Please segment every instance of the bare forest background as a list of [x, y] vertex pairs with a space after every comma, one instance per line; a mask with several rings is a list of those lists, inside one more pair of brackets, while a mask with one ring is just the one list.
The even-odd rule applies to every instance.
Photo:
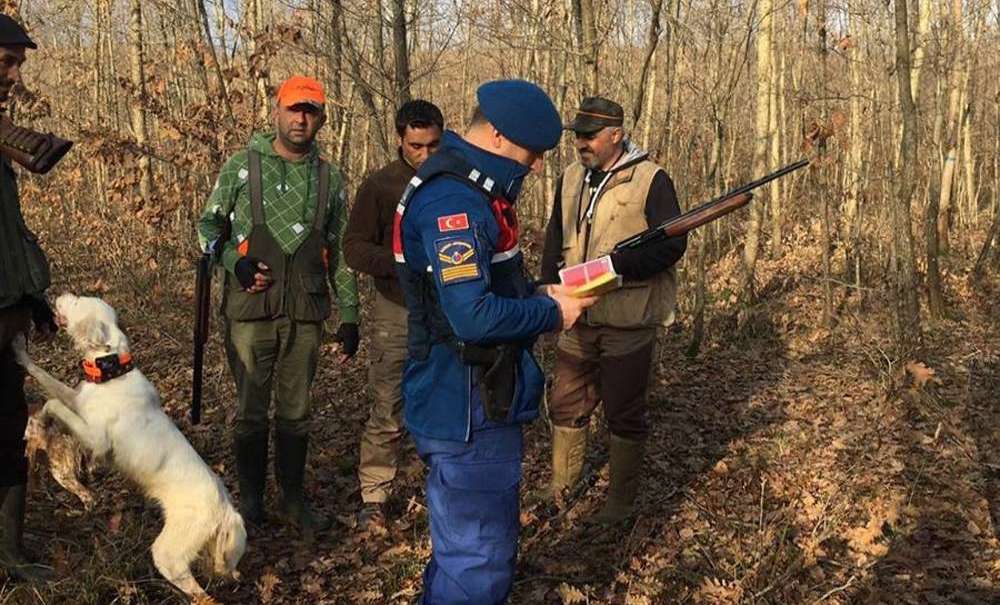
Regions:
[[[267, 125], [273, 88], [294, 72], [316, 76], [327, 86], [329, 122], [319, 135], [325, 155], [344, 170], [352, 193], [367, 174], [395, 157], [394, 110], [412, 97], [440, 105], [449, 127], [461, 132], [481, 81], [518, 76], [541, 84], [568, 120], [582, 97], [601, 93], [625, 106], [627, 132], [672, 174], [683, 209], [805, 156], [813, 165], [758, 192], [749, 208], [693, 233], [680, 268], [680, 320], [663, 338], [654, 409], [664, 450], [651, 456], [650, 515], [624, 535], [591, 539], [576, 533], [573, 514], [546, 521], [528, 509], [517, 603], [552, 602], [989, 602], [1000, 595], [1000, 560], [994, 518], [997, 508], [996, 402], [1000, 224], [1000, 2], [994, 0], [83, 0], [5, 1], [36, 40], [12, 114], [16, 122], [73, 139], [77, 146], [50, 176], [20, 175], [23, 205], [51, 254], [59, 286], [104, 295], [129, 308], [152, 375], [179, 420], [186, 396], [193, 286], [194, 224], [223, 161]], [[391, 555], [347, 538], [322, 559], [304, 562], [260, 536], [235, 602], [402, 602], [416, 593], [427, 542], [416, 466], [406, 487], [414, 495], [385, 543]], [[111, 518], [136, 522], [93, 552], [62, 545], [67, 568], [100, 568], [46, 594], [12, 591], [12, 598], [56, 602], [74, 592], [96, 602], [159, 602], [174, 595], [156, 583], [142, 556], [143, 516], [118, 503]], [[321, 455], [315, 472], [339, 513], [355, 504], [352, 473], [365, 402], [331, 403], [337, 451]], [[569, 134], [527, 185], [519, 206], [530, 253], [538, 253], [556, 179], [575, 153]], [[200, 451], [223, 469], [228, 378], [217, 347], [215, 427], [184, 427]], [[364, 371], [328, 368], [317, 389], [333, 398], [363, 391]], [[532, 432], [526, 484], [545, 482], [545, 425]], [[605, 454], [596, 453], [590, 485], [606, 481]], [[134, 560], [107, 553], [132, 543]]]
[[[990, 0], [917, 1], [906, 3], [825, 0], [687, 1], [676, 0], [475, 2], [218, 0], [167, 2], [95, 0], [91, 2], [21, 2], [19, 12], [42, 45], [29, 62], [28, 92], [17, 105], [16, 118], [75, 137], [79, 148], [57, 176], [71, 201], [101, 212], [134, 211], [168, 232], [186, 231], [205, 200], [221, 163], [267, 123], [273, 88], [291, 73], [315, 74], [329, 88], [331, 120], [321, 135], [324, 152], [345, 171], [352, 185], [395, 155], [394, 108], [410, 98], [428, 98], [443, 108], [450, 126], [460, 131], [474, 104], [474, 89], [487, 78], [522, 77], [541, 83], [567, 117], [583, 96], [602, 93], [626, 106], [631, 137], [670, 171], [686, 206], [804, 156], [815, 159], [815, 169], [774, 185], [757, 196], [753, 209], [697, 234], [684, 269], [700, 292], [706, 270], [735, 248], [742, 250], [741, 298], [753, 300], [757, 259], [781, 257], [797, 230], [813, 231], [823, 239], [824, 324], [834, 321], [832, 289], [840, 282], [858, 289], [894, 284], [900, 310], [899, 340], [908, 346], [918, 341], [915, 270], [920, 272], [930, 317], [942, 317], [947, 307], [942, 275], [952, 270], [981, 272], [995, 260], [1000, 174], [1000, 91], [996, 77], [1000, 7]], [[528, 223], [543, 227], [558, 173], [575, 156], [570, 138], [546, 159], [544, 175], [529, 188], [521, 210]], [[953, 248], [973, 262], [948, 264]], [[908, 73], [909, 92], [899, 87], [902, 72]], [[699, 317], [705, 301], [694, 296]]]

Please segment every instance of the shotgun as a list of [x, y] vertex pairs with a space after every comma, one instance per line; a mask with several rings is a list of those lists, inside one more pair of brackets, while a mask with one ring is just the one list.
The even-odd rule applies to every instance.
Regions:
[[[754, 181], [735, 188], [698, 207], [619, 242], [613, 247], [613, 252], [639, 248], [672, 237], [683, 235], [698, 227], [718, 219], [748, 204], [752, 198], [751, 191], [808, 165], [810, 160], [802, 159]], [[609, 254], [596, 259], [561, 269], [558, 274], [563, 285], [575, 288], [572, 293], [578, 297], [599, 295], [621, 287], [622, 279], [614, 270]]]
[[203, 378], [204, 351], [208, 340], [210, 320], [211, 274], [214, 262], [214, 249], [210, 246], [201, 256], [198, 262], [197, 267], [195, 290], [195, 302], [196, 312], [194, 328], [193, 371], [192, 397], [190, 408], [190, 416], [192, 424], [199, 425], [201, 418]]
[[698, 207], [615, 244], [614, 251], [639, 248], [652, 242], [685, 234], [698, 227], [713, 221], [742, 207], [751, 201], [752, 197], [751, 191], [808, 165], [810, 160], [802, 159], [761, 178], [733, 189]]

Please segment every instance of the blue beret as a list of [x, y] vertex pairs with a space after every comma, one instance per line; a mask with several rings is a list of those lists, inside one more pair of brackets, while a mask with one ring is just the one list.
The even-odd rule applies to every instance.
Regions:
[[524, 148], [539, 153], [552, 149], [558, 145], [562, 132], [562, 124], [559, 114], [549, 96], [539, 87], [533, 83], [523, 80], [498, 80], [482, 84], [477, 91], [477, 98], [482, 114], [504, 136]]

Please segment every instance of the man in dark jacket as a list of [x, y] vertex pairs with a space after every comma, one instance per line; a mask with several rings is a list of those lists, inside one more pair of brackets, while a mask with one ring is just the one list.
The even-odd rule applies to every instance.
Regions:
[[396, 273], [392, 250], [393, 218], [405, 187], [417, 170], [439, 145], [444, 125], [442, 113], [435, 105], [423, 100], [414, 100], [401, 105], [396, 116], [396, 129], [399, 137], [398, 158], [368, 177], [361, 185], [351, 212], [344, 238], [343, 250], [346, 263], [355, 271], [373, 276], [375, 291], [369, 382], [374, 398], [361, 440], [358, 472], [363, 507], [358, 516], [359, 525], [384, 524], [385, 507], [396, 472], [399, 444], [403, 435], [401, 381], [406, 358], [406, 309]]
[[[9, 160], [5, 157], [0, 160], [0, 502], [2, 506], [2, 538], [0, 542], [0, 566], [11, 576], [30, 581], [46, 580], [51, 570], [30, 562], [23, 551], [22, 540], [26, 498], [27, 461], [25, 457], [24, 433], [28, 416], [24, 388], [24, 372], [16, 361], [10, 343], [16, 336], [28, 332], [33, 321], [37, 335], [47, 337], [56, 331], [53, 314], [45, 298], [45, 292], [50, 283], [48, 263], [35, 237], [27, 227], [22, 216], [15, 176]], [[0, 104], [6, 105], [11, 89], [20, 81], [20, 69], [26, 57], [26, 49], [36, 49], [35, 45], [18, 23], [6, 15], [0, 14]]]

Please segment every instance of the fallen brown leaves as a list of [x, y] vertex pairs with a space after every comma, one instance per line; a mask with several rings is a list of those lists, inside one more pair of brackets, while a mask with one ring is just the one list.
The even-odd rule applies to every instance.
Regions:
[[[761, 299], [739, 327], [732, 301], [739, 275], [739, 257], [730, 254], [714, 265], [707, 306], [707, 337], [698, 356], [685, 357], [689, 326], [682, 323], [662, 337], [650, 410], [652, 429], [637, 520], [612, 531], [589, 528], [580, 521], [601, 506], [607, 488], [606, 429], [595, 419], [588, 461], [593, 484], [558, 519], [528, 503], [522, 508], [523, 546], [512, 602], [518, 605], [712, 603], [948, 602], [958, 594], [969, 602], [996, 602], [1000, 577], [1000, 551], [994, 519], [1000, 518], [1000, 418], [995, 402], [1000, 376], [997, 362], [996, 283], [971, 291], [958, 270], [946, 275], [964, 319], [931, 327], [921, 358], [887, 358], [889, 322], [877, 290], [860, 297], [839, 289], [839, 324], [820, 331], [817, 227], [804, 221], [788, 230], [792, 254], [760, 261]], [[225, 603], [409, 604], [418, 594], [430, 546], [422, 494], [422, 466], [408, 449], [388, 529], [366, 534], [350, 524], [357, 507], [357, 440], [366, 417], [365, 348], [350, 365], [321, 364], [315, 390], [315, 440], [308, 477], [314, 503], [343, 522], [309, 548], [279, 524], [251, 533], [239, 583], [222, 583], [199, 570], [215, 599]], [[215, 328], [206, 369], [206, 423], [194, 428], [186, 422], [193, 246], [186, 234], [160, 238], [149, 246], [138, 216], [100, 216], [41, 204], [29, 218], [53, 253], [57, 288], [103, 294], [119, 308], [143, 371], [153, 380], [184, 433], [238, 497], [228, 443], [233, 391]], [[44, 602], [170, 604], [184, 601], [155, 574], [147, 551], [159, 528], [158, 513], [115, 474], [105, 473], [94, 482], [101, 496], [94, 512], [84, 513], [73, 498], [47, 480], [33, 493], [29, 519], [30, 545], [53, 561], [63, 580], [38, 590]], [[541, 421], [527, 428], [523, 488], [526, 493], [549, 482], [548, 435]], [[37, 350], [57, 375], [71, 376], [76, 357], [63, 343]], [[108, 252], [98, 267], [89, 252], [97, 242]], [[160, 224], [190, 224], [167, 213]]]

